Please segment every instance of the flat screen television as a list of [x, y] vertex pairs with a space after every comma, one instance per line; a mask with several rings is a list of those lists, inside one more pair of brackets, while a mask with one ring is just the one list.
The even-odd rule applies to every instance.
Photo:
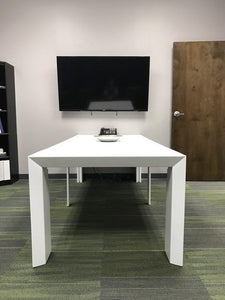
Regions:
[[147, 111], [148, 108], [150, 60], [150, 56], [98, 56], [57, 56], [58, 87], [59, 99], [59, 110], [62, 111]]

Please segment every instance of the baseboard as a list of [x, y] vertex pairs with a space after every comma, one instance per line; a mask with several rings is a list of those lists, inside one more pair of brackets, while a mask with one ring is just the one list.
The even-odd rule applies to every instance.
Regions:
[[[151, 176], [153, 178], [160, 178], [158, 179], [163, 178], [167, 178], [167, 173], [152, 173]], [[148, 174], [147, 173], [143, 173], [142, 176], [142, 178], [147, 178], [148, 176]]]
[[[54, 173], [52, 174], [48, 174], [48, 177], [51, 179], [66, 179], [66, 174], [64, 173]], [[29, 178], [28, 174], [20, 174], [19, 177], [19, 179], [27, 179]], [[70, 174], [70, 178], [77, 178], [77, 175], [75, 174]]]
[[[135, 174], [129, 173], [100, 173], [96, 174], [90, 173], [91, 174], [87, 173], [83, 175], [85, 181], [85, 178], [107, 178], [111, 179], [115, 178], [128, 179], [134, 179], [135, 181]], [[55, 174], [49, 174], [49, 178], [52, 179], [66, 179], [66, 174], [60, 173], [62, 174], [57, 173], [59, 174], [53, 173]], [[153, 178], [166, 178], [168, 174], [164, 173], [152, 173], [151, 176]], [[28, 174], [19, 174], [19, 179], [28, 179]], [[144, 173], [142, 173], [142, 178], [147, 178], [148, 176], [148, 174]], [[70, 174], [70, 178], [77, 178], [77, 175], [75, 174]]]

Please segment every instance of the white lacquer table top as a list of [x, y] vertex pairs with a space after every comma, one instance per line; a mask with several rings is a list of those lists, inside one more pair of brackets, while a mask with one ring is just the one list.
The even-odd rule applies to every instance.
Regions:
[[31, 158], [37, 163], [44, 167], [49, 167], [53, 166], [56, 167], [61, 165], [64, 166], [68, 161], [68, 166], [72, 164], [78, 166], [108, 166], [106, 167], [115, 166], [149, 166], [149, 158], [152, 158], [151, 166], [172, 166], [185, 156], [184, 155], [171, 149], [146, 138], [141, 135], [125, 135], [120, 137], [118, 141], [114, 142], [101, 142], [96, 136], [90, 135], [77, 135], [69, 139], [53, 146], [35, 153], [29, 156]]

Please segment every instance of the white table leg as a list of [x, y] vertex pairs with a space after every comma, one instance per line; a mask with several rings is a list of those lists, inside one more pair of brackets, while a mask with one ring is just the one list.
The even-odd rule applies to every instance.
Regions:
[[148, 205], [151, 205], [151, 169], [152, 168], [148, 167]]
[[141, 167], [136, 167], [136, 181], [137, 183], [141, 183]]
[[32, 250], [32, 266], [35, 267], [46, 264], [46, 263], [51, 252], [51, 237], [50, 214], [50, 206], [48, 184], [48, 173], [47, 168], [43, 168], [37, 164], [31, 159], [29, 158], [28, 162], [29, 168], [29, 180], [30, 202], [31, 226]]
[[140, 182], [139, 181], [139, 167], [136, 167], [136, 183]]
[[80, 181], [79, 170], [78, 166], [76, 169], [77, 173], [77, 183], [81, 182]]
[[139, 167], [139, 181], [141, 184], [142, 180], [142, 169], [143, 168]]
[[83, 181], [83, 176], [82, 167], [79, 167], [80, 173], [80, 183], [84, 182]]
[[69, 192], [70, 194], [70, 189], [69, 185], [70, 181], [69, 174], [70, 176], [70, 169], [68, 166], [66, 169], [66, 182], [67, 196], [67, 206], [70, 206], [70, 197]]
[[182, 266], [183, 264], [183, 254], [184, 232], [184, 220], [185, 198], [185, 191], [186, 169], [186, 157], [178, 162], [175, 166], [168, 168], [167, 189], [166, 215], [165, 241], [165, 250], [169, 260], [171, 264]]
[[82, 172], [82, 167], [78, 167], [76, 168], [77, 170], [77, 183], [82, 183], [83, 179]]

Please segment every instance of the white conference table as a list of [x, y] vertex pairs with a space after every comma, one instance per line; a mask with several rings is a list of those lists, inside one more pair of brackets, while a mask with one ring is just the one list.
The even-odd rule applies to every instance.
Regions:
[[186, 164], [186, 156], [146, 138], [140, 135], [125, 135], [115, 142], [101, 142], [95, 136], [89, 135], [77, 135], [65, 141], [31, 155], [28, 157], [31, 224], [32, 250], [32, 266], [35, 267], [46, 264], [51, 251], [51, 236], [50, 205], [48, 183], [48, 168], [59, 167], [127, 167], [148, 167], [148, 203], [151, 204], [151, 188], [150, 167], [168, 167], [167, 188], [165, 234], [165, 251], [170, 263], [181, 266], [183, 265], [184, 222], [185, 196]]

